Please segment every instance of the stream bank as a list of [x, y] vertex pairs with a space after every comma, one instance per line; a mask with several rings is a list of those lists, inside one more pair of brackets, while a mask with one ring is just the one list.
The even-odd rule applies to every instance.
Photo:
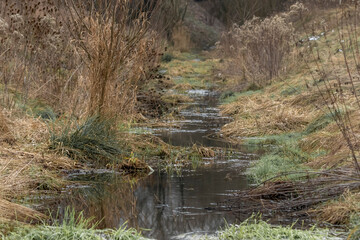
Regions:
[[[99, 221], [98, 228], [103, 229], [113, 228], [117, 229], [127, 222], [127, 226], [135, 228], [147, 237], [157, 239], [198, 239], [208, 235], [218, 239], [216, 232], [224, 228], [229, 224], [241, 223], [245, 218], [240, 218], [227, 209], [223, 203], [237, 192], [248, 189], [250, 184], [246, 175], [246, 169], [263, 154], [266, 148], [259, 148], [252, 145], [231, 144], [218, 136], [222, 126], [230, 121], [229, 117], [222, 116], [219, 109], [219, 92], [206, 90], [210, 85], [208, 80], [204, 82], [204, 72], [196, 74], [197, 69], [201, 69], [209, 63], [191, 55], [190, 59], [183, 59], [186, 65], [193, 65], [196, 70], [182, 69], [188, 71], [185, 75], [190, 82], [181, 82], [181, 89], [170, 89], [172, 93], [186, 96], [193, 101], [178, 104], [178, 117], [166, 121], [165, 127], [132, 129], [140, 134], [137, 141], [141, 141], [141, 133], [147, 131], [168, 143], [180, 147], [191, 147], [195, 145], [212, 150], [216, 154], [199, 159], [198, 155], [190, 156], [190, 167], [184, 167], [177, 154], [171, 155], [170, 171], [166, 172], [157, 170], [148, 176], [121, 175], [108, 169], [85, 171], [81, 170], [67, 171], [67, 180], [71, 183], [61, 190], [61, 197], [56, 196], [46, 200], [47, 204], [37, 205], [39, 210], [51, 209], [56, 219], [60, 221], [64, 220], [67, 207], [73, 208], [77, 212], [83, 212], [85, 217], [94, 217], [94, 221]], [[205, 76], [209, 76], [211, 68], [207, 68]], [[39, 200], [44, 203], [44, 196]], [[288, 223], [295, 219], [287, 219]]]
[[196, 168], [187, 168], [172, 172], [155, 171], [151, 175], [140, 178], [131, 175], [123, 176], [110, 173], [97, 173], [75, 172], [67, 176], [68, 180], [79, 183], [69, 186], [63, 190], [59, 202], [52, 207], [62, 215], [67, 207], [73, 208], [77, 211], [83, 211], [86, 217], [95, 217], [95, 221], [101, 221], [99, 228], [116, 228], [127, 222], [128, 226], [139, 229], [149, 229], [142, 231], [144, 236], [160, 240], [175, 239], [188, 239], [192, 235], [210, 235], [230, 224], [238, 222], [236, 218], [230, 211], [215, 210], [215, 206], [224, 201], [235, 192], [248, 188], [248, 182], [244, 173], [250, 162], [258, 158], [260, 151], [246, 146], [232, 146], [221, 139], [214, 138], [220, 129], [229, 119], [223, 117], [219, 114], [218, 103], [219, 94], [206, 90], [189, 90], [185, 93], [194, 100], [179, 113], [180, 117], [176, 124], [181, 127], [172, 129], [164, 128], [150, 129], [156, 135], [163, 139], [166, 143], [187, 147], [195, 144], [207, 148], [216, 148], [216, 155], [203, 159]]

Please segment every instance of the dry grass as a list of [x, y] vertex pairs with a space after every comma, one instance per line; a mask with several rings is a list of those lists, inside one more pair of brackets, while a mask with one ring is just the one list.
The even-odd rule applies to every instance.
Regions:
[[15, 141], [15, 139], [13, 135], [10, 131], [7, 120], [3, 114], [1, 110], [0, 113], [0, 136], [1, 134], [0, 141], [2, 142], [6, 142], [10, 144], [13, 144]]
[[332, 201], [323, 206], [321, 206], [314, 210], [320, 221], [325, 221], [329, 223], [338, 225], [349, 224], [351, 214], [352, 215], [360, 212], [360, 206], [359, 202], [360, 198], [360, 193], [351, 193], [350, 191], [346, 191], [337, 201]]
[[0, 221], [12, 221], [14, 220], [28, 222], [45, 216], [33, 210], [10, 201], [18, 199], [35, 192], [47, 192], [61, 189], [65, 182], [60, 178], [60, 170], [70, 169], [80, 167], [77, 163], [65, 157], [60, 157], [53, 153], [47, 150], [49, 137], [48, 126], [43, 122], [30, 116], [22, 115], [21, 117], [15, 112], [6, 111], [5, 113], [8, 120], [8, 129], [16, 141], [11, 145], [5, 142], [0, 143]]
[[36, 221], [37, 222], [41, 220], [42, 219], [46, 219], [46, 216], [37, 211], [31, 209], [18, 204], [7, 201], [0, 198], [0, 223], [2, 222], [6, 222], [15, 221], [23, 223], [27, 223]]
[[[136, 111], [135, 106], [137, 93], [157, 69], [160, 57], [159, 52], [162, 45], [159, 35], [150, 24], [151, 20], [144, 6], [133, 5], [127, 2], [119, 1], [104, 1], [105, 5], [99, 4], [103, 9], [92, 9], [86, 1], [55, 1], [40, 0], [30, 1], [9, 0], [0, 4], [0, 72], [3, 93], [0, 99], [7, 108], [16, 108], [20, 104], [26, 104], [33, 99], [42, 101], [53, 108], [56, 113], [71, 115], [80, 118], [102, 112], [124, 118], [130, 118]], [[148, 2], [149, 6], [153, 5], [152, 12], [157, 10], [156, 4]], [[104, 14], [89, 14], [97, 12], [103, 11]], [[106, 8], [105, 4], [114, 4]]]
[[226, 136], [237, 137], [256, 136], [278, 134], [299, 130], [303, 128], [311, 121], [315, 114], [307, 109], [298, 107], [291, 102], [293, 101], [277, 99], [279, 100], [272, 99], [267, 93], [262, 93], [251, 96], [245, 96], [241, 97], [234, 103], [229, 104], [223, 107], [222, 114], [235, 115], [235, 121], [224, 126], [221, 132]]
[[0, 179], [1, 183], [0, 190], [0, 222], [16, 221], [25, 222], [32, 220], [38, 219], [44, 216], [38, 212], [31, 209], [9, 201], [4, 199], [9, 199], [13, 198], [17, 195], [24, 194], [28, 193], [32, 184], [35, 184], [35, 181], [28, 177], [24, 176], [24, 172], [31, 166], [31, 159], [29, 162], [19, 161], [19, 159], [14, 160], [13, 155], [10, 155], [8, 151], [1, 149], [2, 160], [0, 162]]

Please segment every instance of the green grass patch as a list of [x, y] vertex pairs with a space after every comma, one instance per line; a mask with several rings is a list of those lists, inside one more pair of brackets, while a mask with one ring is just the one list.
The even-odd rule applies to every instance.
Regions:
[[195, 59], [200, 59], [202, 61], [206, 60], [205, 59], [205, 58], [195, 53], [191, 52], [174, 52], [173, 54], [175, 59], [182, 61], [187, 61]]
[[70, 157], [77, 160], [84, 160], [82, 161], [90, 160], [94, 162], [105, 164], [111, 162], [116, 162], [120, 160], [119, 155], [123, 152], [120, 148], [120, 143], [117, 136], [117, 131], [113, 129], [111, 121], [103, 120], [96, 117], [91, 117], [81, 124], [74, 127], [69, 126], [65, 126], [61, 132], [58, 134], [51, 130], [51, 140], [50, 149], [54, 149], [61, 152]]
[[271, 135], [265, 136], [257, 138], [250, 138], [246, 139], [245, 144], [254, 145], [262, 145], [260, 146], [273, 145], [280, 146], [285, 144], [288, 143], [292, 145], [296, 145], [297, 143], [301, 138], [301, 133], [287, 133], [289, 134]]
[[293, 225], [291, 226], [275, 226], [268, 223], [264, 221], [254, 218], [250, 218], [239, 225], [233, 225], [229, 226], [223, 231], [219, 233], [219, 239], [223, 240], [234, 239], [239, 239], [274, 240], [313, 240], [336, 239], [340, 239], [335, 237], [330, 234], [329, 230], [325, 229], [318, 229], [314, 227], [307, 230], [303, 230], [295, 229]]
[[360, 239], [360, 213], [355, 213], [357, 214], [352, 214], [352, 216], [350, 218], [350, 232], [347, 239], [350, 240], [356, 240]]
[[303, 164], [310, 161], [314, 158], [324, 153], [321, 152], [314, 153], [312, 154], [306, 153], [299, 148], [298, 143], [299, 139], [301, 139], [302, 134], [298, 133], [293, 133], [289, 134], [268, 136], [261, 138], [248, 139], [245, 143], [265, 146], [269, 146], [269, 152], [264, 155], [258, 160], [253, 162], [247, 170], [247, 174], [252, 181], [256, 183], [260, 183], [271, 178], [278, 177], [273, 180], [296, 180], [304, 176], [304, 174], [296, 174], [286, 175], [285, 173], [297, 171], [305, 171], [310, 169]]
[[254, 94], [258, 94], [262, 92], [262, 90], [258, 90], [252, 91], [254, 90], [248, 90], [250, 91], [240, 92], [226, 91], [221, 94], [220, 99], [221, 104], [227, 104], [232, 103], [238, 100], [239, 97], [246, 96], [250, 96]]
[[177, 77], [173, 79], [176, 85], [179, 85], [188, 84], [194, 89], [202, 89], [206, 88], [207, 85], [203, 79], [199, 77]]
[[319, 117], [314, 121], [307, 126], [303, 133], [306, 135], [310, 134], [323, 129], [324, 128], [334, 121], [333, 117], [331, 113], [327, 113]]
[[285, 97], [298, 94], [301, 93], [302, 89], [303, 88], [299, 86], [297, 87], [289, 87], [285, 89], [282, 91], [281, 91], [280, 95], [284, 97]]
[[162, 55], [161, 60], [163, 62], [167, 63], [172, 61], [174, 57], [171, 53], [166, 53]]
[[20, 226], [7, 235], [0, 235], [0, 238], [6, 240], [20, 240], [18, 239], [27, 240], [101, 240], [105, 239], [118, 240], [134, 240], [145, 239], [134, 229], [127, 229], [123, 226], [116, 230], [111, 229], [101, 230], [95, 229], [96, 225], [91, 224], [92, 219], [86, 219], [82, 213], [76, 215], [74, 211], [67, 210], [65, 213], [64, 219], [61, 223], [55, 220], [54, 224], [50, 225], [43, 224], [43, 225], [33, 227], [29, 226]]
[[293, 174], [284, 176], [280, 176], [283, 173], [294, 171], [309, 170], [301, 164], [305, 163], [299, 158], [290, 158], [281, 154], [277, 153], [274, 153], [263, 156], [259, 160], [255, 162], [248, 168], [246, 172], [252, 181], [258, 184], [267, 180], [274, 177], [278, 176], [275, 180], [296, 180], [303, 176], [303, 174]]

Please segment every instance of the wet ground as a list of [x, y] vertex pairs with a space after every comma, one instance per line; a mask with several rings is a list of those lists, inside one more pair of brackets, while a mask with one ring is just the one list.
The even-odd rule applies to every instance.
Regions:
[[196, 236], [210, 235], [224, 227], [226, 223], [230, 224], [236, 222], [236, 218], [229, 212], [218, 210], [213, 210], [217, 203], [223, 201], [237, 191], [248, 188], [248, 183], [244, 173], [250, 162], [258, 157], [256, 151], [243, 146], [232, 146], [215, 136], [223, 125], [230, 120], [219, 114], [217, 93], [204, 90], [191, 90], [187, 92], [194, 100], [192, 104], [180, 112], [182, 120], [177, 121], [182, 128], [164, 129], [154, 129], [155, 133], [167, 142], [179, 146], [190, 146], [195, 143], [207, 147], [219, 147], [223, 152], [195, 170], [188, 169], [178, 173], [155, 172], [148, 176], [138, 179], [128, 176], [122, 176], [106, 171], [100, 171], [95, 173], [76, 172], [68, 176], [70, 179], [80, 181], [77, 185], [70, 186], [62, 192], [64, 196], [58, 206], [60, 213], [68, 206], [84, 211], [86, 216], [94, 216], [97, 221], [101, 221], [99, 228], [117, 228], [127, 222], [128, 226], [143, 229], [144, 236], [155, 239], [163, 240], [174, 239], [192, 239]]

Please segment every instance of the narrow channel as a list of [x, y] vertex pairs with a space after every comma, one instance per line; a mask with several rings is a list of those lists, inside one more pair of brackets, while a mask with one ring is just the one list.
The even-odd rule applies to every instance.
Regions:
[[[96, 221], [101, 221], [98, 227], [103, 228], [117, 228], [126, 223], [130, 227], [141, 229], [144, 236], [153, 239], [163, 240], [174, 239], [194, 239], [205, 234], [210, 235], [224, 227], [226, 223], [230, 224], [236, 222], [236, 217], [229, 212], [215, 210], [211, 207], [223, 201], [237, 191], [248, 188], [248, 183], [244, 173], [250, 162], [258, 157], [256, 151], [245, 146], [231, 146], [225, 142], [213, 137], [229, 119], [220, 115], [219, 104], [219, 93], [204, 90], [191, 90], [186, 93], [195, 101], [179, 112], [182, 117], [178, 122], [182, 127], [170, 129], [164, 128], [155, 129], [155, 134], [168, 143], [179, 146], [190, 146], [196, 144], [206, 147], [216, 147], [223, 150], [224, 154], [220, 154], [212, 159], [208, 159], [204, 165], [195, 169], [185, 169], [180, 174], [175, 172], [171, 174], [157, 171], [150, 175], [141, 179], [134, 179], [130, 176], [119, 176], [109, 173], [87, 174], [83, 172], [72, 174], [70, 179], [80, 181], [84, 184], [68, 187], [64, 192], [65, 196], [58, 206], [61, 213], [68, 205], [78, 210], [83, 210], [86, 216], [94, 216]], [[225, 150], [231, 147], [233, 149], [230, 154]]]

